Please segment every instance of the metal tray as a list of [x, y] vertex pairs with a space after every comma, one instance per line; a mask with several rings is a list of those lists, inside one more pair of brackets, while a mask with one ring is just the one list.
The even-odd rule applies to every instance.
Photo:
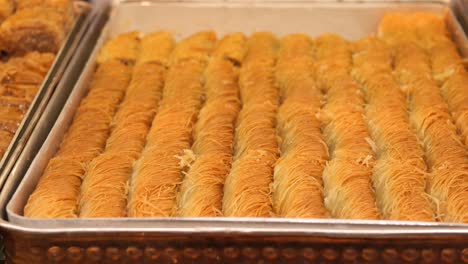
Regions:
[[90, 5], [84, 2], [74, 2], [76, 17], [74, 23], [55, 59], [53, 64], [41, 85], [27, 112], [1, 160], [0, 161], [0, 190], [1, 190], [13, 167], [16, 161], [23, 150], [32, 132], [47, 104], [70, 59], [78, 43], [79, 39], [78, 33], [90, 9]]
[[[335, 32], [349, 39], [356, 39], [375, 31], [379, 20], [385, 11], [424, 11], [441, 13], [446, 12], [449, 23], [460, 48], [467, 57], [467, 39], [449, 7], [449, 3], [444, 1], [395, 2], [391, 1], [357, 2], [347, 0], [339, 3], [328, 1], [300, 2], [277, 1], [268, 2], [234, 1], [220, 2], [216, 1], [194, 2], [129, 1], [115, 5], [86, 65], [63, 109], [50, 107], [46, 110], [60, 115], [7, 207], [8, 219], [0, 223], [5, 233], [7, 260], [12, 263], [44, 263], [48, 262], [63, 263], [239, 263], [468, 263], [468, 225], [460, 224], [390, 221], [292, 219], [258, 218], [213, 218], [77, 219], [37, 220], [22, 217], [22, 209], [29, 195], [33, 190], [49, 159], [55, 152], [86, 89], [95, 67], [94, 61], [98, 50], [109, 37], [128, 30], [153, 31], [160, 29], [170, 30], [179, 38], [203, 29], [215, 29], [220, 35], [232, 31], [241, 31], [247, 33], [257, 30], [268, 30], [280, 35], [295, 32], [302, 32], [315, 36], [327, 32]], [[12, 185], [21, 179], [27, 167], [19, 165], [16, 182], [11, 178]], [[77, 51], [78, 58], [87, 49], [83, 48]], [[3, 209], [7, 200], [0, 197]], [[99, 31], [97, 22], [92, 31]], [[278, 23], [278, 17], [287, 22]], [[40, 122], [48, 122], [43, 117]]]

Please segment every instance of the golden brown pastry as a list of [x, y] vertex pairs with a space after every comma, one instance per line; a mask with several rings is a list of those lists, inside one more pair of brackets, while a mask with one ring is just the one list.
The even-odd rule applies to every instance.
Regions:
[[85, 167], [83, 163], [72, 158], [64, 158], [57, 156], [49, 161], [44, 173], [34, 191], [29, 198], [24, 210], [24, 216], [34, 218], [65, 218], [76, 217], [76, 201], [79, 191], [81, 182], [81, 178], [85, 171]]
[[91, 88], [87, 96], [82, 101], [79, 106], [72, 123], [59, 149], [59, 155], [63, 156], [74, 157], [84, 162], [88, 162], [101, 152], [102, 148], [105, 146], [113, 116], [124, 95], [131, 77], [131, 72], [132, 68], [117, 60], [112, 60], [99, 65], [91, 84]]
[[0, 30], [1, 48], [9, 53], [24, 54], [31, 51], [48, 52], [56, 53], [59, 50], [68, 30], [69, 25], [66, 17], [60, 12], [53, 9], [37, 7], [20, 10], [5, 20], [0, 26]]
[[40, 86], [45, 77], [55, 58], [54, 54], [48, 53], [31, 52], [21, 57], [14, 57], [10, 58], [7, 62], [0, 65], [0, 84], [5, 85], [11, 84], [12, 85], [31, 85]]
[[72, 218], [78, 216], [77, 201], [80, 191], [81, 180], [89, 163], [104, 149], [109, 133], [112, 117], [124, 95], [131, 77], [132, 68], [117, 60], [111, 60], [99, 65], [91, 84], [89, 93], [81, 103], [55, 157], [50, 161], [33, 193], [29, 198], [24, 210], [24, 216], [35, 218]]
[[273, 205], [276, 215], [283, 217], [323, 218], [330, 216], [324, 205], [322, 174], [323, 169], [328, 158], [328, 149], [321, 133], [321, 124], [316, 115], [320, 109], [321, 93], [315, 83], [312, 72], [312, 42], [306, 35], [295, 34], [284, 37], [281, 42], [276, 69], [276, 81], [280, 89], [282, 103], [278, 111], [277, 124], [278, 135], [282, 138], [281, 143], [281, 155], [274, 169], [273, 194]]
[[[99, 65], [90, 88], [90, 92], [81, 103], [55, 157], [56, 164], [52, 165], [50, 161], [35, 190], [31, 195], [24, 209], [24, 216], [38, 218], [69, 218], [78, 216], [77, 201], [80, 191], [81, 180], [89, 163], [103, 150], [109, 135], [110, 123], [117, 107], [123, 97], [131, 76], [131, 68], [116, 59]], [[98, 86], [106, 82], [107, 86]]]
[[186, 39], [175, 47], [175, 49], [171, 55], [170, 62], [171, 65], [176, 64], [185, 60], [197, 60], [206, 63], [208, 62], [210, 53], [216, 43], [216, 34], [212, 31], [207, 31], [194, 34]]
[[172, 51], [175, 45], [175, 41], [170, 33], [162, 31], [163, 32], [157, 32], [146, 35], [141, 39], [140, 48], [140, 52], [137, 61], [137, 63], [141, 64], [146, 63], [157, 63], [163, 66], [167, 67], [169, 64], [169, 55]]
[[[468, 102], [468, 73], [463, 65], [463, 62], [455, 44], [451, 39], [443, 16], [429, 13], [414, 13], [410, 14], [390, 14], [385, 16], [379, 26], [380, 35], [389, 41], [389, 36], [405, 34], [404, 41], [412, 41], [424, 49], [429, 54], [428, 59], [431, 65], [433, 78], [437, 81], [442, 90], [442, 94], [448, 106], [457, 128], [462, 137], [465, 147], [468, 147]], [[394, 32], [401, 32], [397, 34]]]
[[445, 81], [442, 87], [442, 91], [444, 98], [446, 98], [456, 126], [459, 130], [461, 134], [465, 147], [468, 147], [468, 81], [468, 71], [462, 71], [452, 75], [450, 78]]
[[2, 22], [8, 17], [12, 15], [15, 9], [15, 6], [13, 0], [0, 0], [0, 23]]
[[[140, 53], [124, 100], [120, 106], [112, 122], [111, 131], [104, 152], [94, 159], [90, 164], [89, 169], [84, 176], [79, 201], [79, 217], [121, 217], [126, 216], [128, 181], [133, 169], [133, 163], [139, 156], [145, 144], [145, 140], [162, 94], [162, 88], [164, 84], [165, 66], [159, 65], [161, 61], [167, 60], [172, 49], [174, 41], [171, 36], [165, 33], [156, 33], [143, 38], [141, 42], [145, 44], [145, 49], [152, 49], [152, 53], [144, 52]], [[153, 54], [158, 54], [157, 58]]]
[[0, 120], [9, 120], [18, 122], [18, 124], [20, 123], [23, 117], [26, 113], [29, 105], [29, 103], [27, 100], [19, 98], [7, 96], [0, 96]]
[[2, 143], [0, 147], [0, 158], [2, 157], [9, 145], [10, 141], [13, 137], [36, 94], [46, 74], [54, 59], [54, 55], [49, 53], [43, 53], [33, 52], [21, 57], [13, 57], [4, 63], [0, 63], [0, 129], [6, 130], [2, 139]]
[[426, 161], [430, 171], [429, 180], [429, 193], [436, 204], [438, 218], [443, 221], [468, 223], [468, 160], [465, 148], [462, 143], [450, 114], [435, 80], [431, 76], [431, 70], [426, 53], [419, 47], [402, 39], [394, 45], [396, 71], [400, 82], [408, 92], [410, 100], [410, 118], [417, 130], [418, 135], [424, 146]]
[[[434, 23], [413, 23], [421, 20], [419, 15], [409, 16], [400, 15], [405, 20], [397, 23], [393, 17], [386, 17], [379, 26], [380, 35], [386, 42], [391, 44], [395, 55], [395, 66], [398, 79], [409, 96], [410, 114], [411, 121], [416, 129], [424, 147], [426, 160], [430, 172], [428, 192], [436, 205], [438, 219], [451, 222], [468, 222], [468, 207], [468, 161], [465, 148], [462, 144], [453, 120], [450, 115], [449, 108], [456, 108], [464, 105], [456, 103], [460, 97], [456, 96], [457, 92], [447, 88], [440, 90], [436, 81], [443, 82], [459, 72], [460, 68], [453, 59], [456, 53], [445, 48], [445, 53], [443, 46], [447, 44], [447, 39], [435, 45], [440, 39], [444, 39], [446, 30], [443, 22], [435, 17], [431, 19]], [[432, 49], [433, 54], [426, 53], [424, 49], [431, 51], [431, 47], [439, 46], [438, 50]], [[395, 34], [396, 30], [404, 33], [399, 35]], [[393, 28], [386, 26], [389, 24], [395, 24]], [[444, 95], [449, 107], [445, 103], [442, 95]], [[462, 99], [464, 94], [459, 94]], [[462, 88], [458, 92], [463, 92]], [[454, 118], [457, 114], [453, 113]]]
[[4, 157], [3, 156], [8, 148], [12, 139], [13, 139], [14, 135], [9, 129], [4, 129], [2, 123], [0, 123], [0, 157]]
[[228, 35], [220, 40], [217, 45], [213, 52], [212, 57], [216, 57], [220, 59], [225, 59], [231, 61], [235, 66], [239, 66], [244, 58], [247, 47], [247, 43], [244, 34], [240, 33], [234, 33]]
[[[210, 47], [214, 47], [216, 39], [213, 33], [202, 32], [187, 38], [177, 45], [171, 56], [172, 64], [167, 73], [162, 100], [147, 137], [146, 145], [134, 168], [130, 183], [129, 194], [128, 215], [132, 217], [145, 217], [172, 216], [176, 211], [176, 203], [178, 187], [182, 182], [184, 173], [187, 168], [190, 154], [193, 127], [202, 103], [203, 87], [202, 79], [206, 64], [203, 58], [208, 57], [211, 51]], [[191, 47], [204, 47], [202, 50]]]
[[133, 163], [138, 157], [144, 145], [147, 134], [159, 100], [163, 83], [164, 67], [154, 64], [143, 64], [135, 66], [132, 81], [129, 88], [140, 95], [131, 97], [127, 95], [113, 120], [112, 131], [107, 141], [105, 151], [92, 161], [87, 172], [84, 176], [81, 187], [80, 208], [80, 217], [119, 217], [126, 216], [127, 194], [127, 182], [132, 172]]
[[64, 12], [65, 13], [70, 13], [69, 9], [73, 10], [73, 0], [14, 0], [16, 5], [16, 10], [19, 10], [32, 8], [37, 7], [49, 8]]
[[0, 98], [0, 131], [1, 136], [0, 143], [0, 160], [7, 150], [22, 120], [28, 109], [29, 105], [29, 100], [10, 96], [1, 95]]
[[[24, 216], [33, 218], [114, 217], [268, 217], [367, 219], [468, 222], [468, 160], [466, 145], [467, 91], [468, 76], [441, 16], [418, 13], [413, 15], [391, 14], [385, 17], [379, 28], [380, 38], [370, 37], [351, 43], [336, 35], [325, 34], [313, 41], [306, 35], [294, 34], [278, 40], [269, 32], [255, 33], [248, 39], [241, 32], [228, 35], [217, 42], [213, 31], [199, 32], [176, 44], [168, 32], [156, 32], [145, 36], [132, 32], [120, 35], [103, 45], [88, 93], [81, 102], [56, 154], [50, 161], [24, 210]], [[0, 64], [0, 155], [6, 149], [53, 59], [53, 55], [35, 52]], [[65, 0], [46, 0], [59, 5]]]
[[106, 43], [101, 50], [97, 58], [97, 63], [102, 63], [108, 60], [112, 60], [117, 59], [121, 60], [127, 63], [133, 63], [137, 60], [140, 47], [140, 41], [139, 32], [128, 32], [117, 36], [106, 42]]
[[26, 99], [28, 102], [32, 102], [40, 86], [36, 85], [26, 84], [6, 84], [1, 86], [0, 87], [0, 94], [5, 96], [9, 96], [13, 97]]
[[326, 100], [323, 110], [319, 113], [319, 117], [325, 124], [323, 132], [328, 146], [331, 151], [330, 155], [331, 159], [325, 167], [323, 174], [325, 205], [333, 217], [348, 219], [379, 219], [380, 215], [376, 207], [375, 196], [371, 179], [374, 160], [374, 152], [372, 148], [372, 141], [367, 130], [367, 125], [364, 119], [364, 99], [358, 86], [352, 78], [350, 72], [352, 66], [350, 45], [339, 36], [327, 34], [321, 36], [315, 41], [316, 75], [317, 81], [326, 95]]
[[377, 202], [383, 218], [391, 220], [434, 221], [434, 214], [432, 205], [425, 190], [427, 183], [427, 169], [424, 159], [424, 153], [411, 126], [407, 116], [406, 98], [393, 74], [390, 50], [383, 42], [375, 38], [367, 37], [355, 43], [355, 53], [353, 57], [354, 67], [353, 72], [355, 77], [362, 85], [368, 104], [366, 114], [369, 121], [370, 134], [375, 141], [377, 158], [374, 168], [373, 181], [376, 192]]
[[200, 112], [194, 131], [194, 142], [192, 146], [192, 150], [195, 158], [183, 180], [178, 199], [178, 210], [177, 215], [186, 217], [217, 216], [221, 215], [222, 206], [223, 186], [225, 178], [231, 168], [234, 128], [240, 106], [238, 95], [238, 69], [234, 64], [240, 64], [244, 56], [246, 39], [242, 34], [231, 34], [221, 39], [214, 51], [205, 72], [205, 103]]
[[240, 71], [239, 81], [242, 104], [242, 109], [238, 118], [235, 134], [235, 153], [232, 168], [226, 179], [224, 188], [223, 207], [223, 215], [227, 216], [250, 217], [268, 217], [272, 215], [273, 211], [270, 193], [270, 186], [273, 181], [273, 168], [278, 156], [278, 146], [275, 128], [276, 115], [278, 104], [278, 90], [274, 83], [274, 69], [278, 42], [272, 34], [262, 32], [253, 34], [248, 40], [248, 49]]
[[[462, 137], [465, 147], [468, 147], [468, 73], [465, 68], [461, 57], [454, 42], [448, 37], [448, 33], [444, 34], [437, 34], [437, 32], [432, 32], [430, 24], [426, 24], [423, 26], [418, 27], [419, 35], [425, 35], [428, 39], [423, 43], [426, 51], [428, 52], [431, 64], [433, 78], [437, 80], [442, 90], [442, 94], [448, 106], [456, 126]], [[446, 26], [442, 17], [436, 17], [438, 24]]]

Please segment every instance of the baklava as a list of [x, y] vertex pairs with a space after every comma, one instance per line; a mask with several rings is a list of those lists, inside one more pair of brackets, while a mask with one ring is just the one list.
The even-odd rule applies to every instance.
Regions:
[[1, 53], [0, 74], [0, 158], [4, 156], [21, 122], [47, 74], [64, 39], [70, 23], [74, 20], [73, 0], [0, 0], [0, 49]]
[[22, 57], [14, 57], [4, 63], [0, 63], [0, 158], [4, 155], [21, 122], [34, 98], [43, 80], [54, 60], [55, 56], [50, 53], [43, 53], [31, 52]]
[[6, 17], [0, 27], [0, 47], [4, 52], [21, 55], [31, 51], [48, 52], [56, 53], [60, 48], [74, 18], [73, 0], [19, 0], [16, 3], [16, 8], [15, 12]]

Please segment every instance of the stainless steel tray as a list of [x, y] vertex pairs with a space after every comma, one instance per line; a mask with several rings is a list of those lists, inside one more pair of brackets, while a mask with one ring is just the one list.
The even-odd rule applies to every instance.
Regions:
[[409, 11], [448, 12], [448, 20], [461, 49], [466, 53], [466, 36], [448, 8], [448, 2], [436, 1], [399, 2], [387, 1], [362, 2], [346, 1], [338, 3], [329, 1], [301, 2], [272, 1], [268, 2], [234, 1], [220, 2], [216, 1], [194, 2], [129, 1], [113, 6], [112, 15], [101, 33], [92, 53], [64, 108], [47, 108], [51, 112], [62, 112], [27, 173], [25, 166], [19, 166], [16, 181], [11, 178], [12, 185], [26, 175], [7, 206], [8, 218], [0, 224], [5, 231], [7, 255], [8, 261], [12, 263], [32, 262], [37, 263], [55, 262], [62, 263], [134, 263], [139, 262], [152, 263], [468, 263], [468, 225], [439, 223], [385, 221], [237, 218], [206, 218], [92, 219], [33, 220], [22, 217], [22, 209], [29, 195], [34, 188], [48, 160], [55, 152], [72, 119], [73, 114], [85, 92], [95, 66], [94, 62], [97, 52], [106, 39], [119, 33], [136, 29], [145, 32], [161, 29], [171, 30], [178, 38], [203, 29], [214, 29], [220, 34], [232, 31], [242, 31], [248, 33], [257, 30], [268, 30], [280, 35], [295, 32], [304, 32], [314, 36], [327, 32], [338, 33], [349, 39], [356, 39], [375, 31], [379, 20], [385, 11]]
[[23, 150], [33, 130], [46, 106], [72, 55], [74, 50], [78, 44], [79, 38], [78, 34], [87, 15], [90, 9], [90, 5], [84, 2], [77, 2], [75, 4], [76, 17], [74, 23], [55, 59], [54, 62], [39, 89], [36, 95], [4, 155], [0, 161], [0, 190], [1, 190], [13, 167], [16, 161]]

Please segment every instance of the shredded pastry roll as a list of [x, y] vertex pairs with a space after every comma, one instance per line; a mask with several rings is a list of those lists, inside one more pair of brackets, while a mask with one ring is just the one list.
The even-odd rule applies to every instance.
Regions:
[[[106, 145], [105, 151], [97, 157], [90, 163], [89, 168], [83, 179], [79, 204], [79, 217], [121, 217], [126, 216], [128, 180], [132, 172], [133, 163], [139, 156], [142, 149], [159, 101], [161, 96], [165, 72], [165, 67], [159, 63], [168, 58], [174, 42], [172, 38], [164, 32], [147, 35], [141, 41], [145, 48], [139, 55], [137, 62], [132, 75], [132, 80], [128, 88], [125, 98], [113, 119], [112, 131]], [[152, 47], [152, 53], [147, 51]]]
[[134, 171], [131, 179], [128, 208], [128, 215], [135, 217], [147, 217], [170, 216], [176, 213], [176, 202], [179, 186], [184, 178], [185, 170], [191, 161], [190, 157], [192, 140], [192, 130], [202, 103], [203, 87], [203, 73], [207, 64], [203, 58], [208, 57], [215, 44], [216, 38], [213, 32], [202, 32], [187, 38], [177, 45], [171, 56], [172, 63], [167, 75], [162, 100], [147, 137], [146, 145], [140, 157], [134, 167]]
[[[453, 120], [450, 115], [449, 109], [435, 80], [432, 76], [430, 57], [422, 47], [417, 45], [413, 38], [405, 38], [406, 34], [388, 41], [386, 36], [392, 32], [385, 33], [385, 26], [381, 30], [384, 40], [391, 44], [395, 55], [395, 69], [399, 80], [408, 94], [411, 110], [411, 120], [424, 147], [426, 160], [430, 171], [428, 191], [436, 205], [437, 217], [443, 221], [468, 223], [468, 160], [466, 150], [458, 134]], [[403, 31], [410, 36], [415, 35], [408, 23], [409, 30]]]
[[251, 217], [270, 217], [273, 212], [270, 186], [273, 181], [273, 168], [278, 155], [278, 146], [275, 129], [276, 123], [276, 115], [278, 104], [278, 91], [274, 81], [274, 71], [278, 43], [274, 36], [269, 33], [253, 33], [248, 40], [248, 49], [240, 71], [239, 82], [242, 107], [237, 122], [235, 133], [235, 147], [232, 168], [226, 179], [224, 190], [223, 205], [222, 209], [225, 216]]
[[352, 58], [350, 44], [340, 37], [335, 35], [326, 34], [321, 36], [315, 41], [316, 77], [320, 87], [326, 95], [326, 100], [323, 110], [318, 115], [325, 125], [323, 130], [327, 144], [330, 149], [330, 160], [324, 169], [323, 176], [325, 199], [325, 205], [334, 218], [355, 219], [379, 219], [380, 215], [377, 209], [374, 191], [372, 184], [372, 170], [374, 163], [373, 141], [370, 137], [364, 117], [364, 98], [358, 86], [351, 76]]
[[2, 22], [14, 12], [15, 8], [15, 6], [13, 0], [0, 0], [0, 23]]
[[73, 218], [78, 216], [78, 202], [82, 178], [89, 164], [104, 148], [109, 135], [112, 118], [115, 113], [120, 102], [123, 98], [131, 77], [132, 67], [116, 59], [111, 59], [99, 65], [94, 75], [88, 94], [80, 104], [76, 112], [71, 125], [62, 142], [56, 155], [52, 160], [56, 162], [47, 166], [34, 192], [29, 198], [24, 210], [24, 216], [35, 218]]
[[386, 42], [394, 38], [396, 42], [400, 36], [407, 41], [411, 40], [422, 48], [427, 52], [432, 71], [432, 77], [437, 81], [458, 130], [461, 135], [464, 146], [468, 148], [468, 73], [464, 67], [462, 58], [458, 52], [455, 44], [450, 38], [450, 34], [442, 16], [436, 14], [424, 13], [402, 14], [397, 13], [385, 15], [379, 26], [380, 36], [386, 38]]
[[221, 39], [214, 51], [205, 72], [205, 103], [199, 114], [197, 123], [194, 130], [194, 143], [192, 147], [194, 158], [182, 182], [178, 202], [178, 215], [190, 217], [211, 216], [217, 216], [221, 214], [222, 206], [223, 186], [225, 178], [231, 167], [233, 143], [233, 132], [240, 106], [238, 95], [238, 65], [242, 63], [243, 55], [245, 53], [246, 43], [245, 37], [241, 34], [231, 34]]
[[195, 60], [206, 63], [209, 60], [210, 54], [213, 49], [216, 42], [216, 37], [214, 33], [210, 31], [200, 32], [191, 36], [187, 38], [176, 46], [171, 56], [170, 61], [171, 64], [176, 64], [182, 61], [187, 60]]
[[[108, 41], [101, 50], [98, 56], [97, 61], [99, 63], [103, 63], [108, 60], [120, 59], [124, 62], [132, 63], [136, 61], [140, 49], [139, 32], [130, 32], [119, 35]], [[142, 45], [142, 48], [145, 47], [145, 51], [147, 48]]]
[[355, 53], [353, 57], [354, 67], [353, 73], [357, 80], [361, 83], [368, 102], [367, 113], [371, 135], [375, 140], [377, 153], [377, 160], [374, 167], [373, 180], [376, 191], [377, 201], [383, 217], [390, 220], [433, 221], [434, 215], [432, 206], [425, 191], [427, 180], [427, 169], [424, 159], [423, 152], [408, 119], [405, 94], [400, 90], [398, 81], [394, 78], [391, 66], [392, 62], [389, 48], [381, 41], [375, 38], [365, 38], [355, 43]]
[[30, 52], [23, 56], [19, 57], [13, 57], [4, 63], [0, 63], [0, 132], [1, 136], [0, 151], [0, 159], [4, 155], [19, 126], [36, 94], [41, 84], [54, 60], [55, 56], [50, 53], [46, 53]]
[[321, 124], [316, 115], [320, 109], [321, 92], [316, 85], [313, 76], [312, 51], [312, 43], [308, 36], [297, 34], [284, 37], [281, 42], [276, 69], [276, 81], [280, 89], [282, 103], [279, 109], [277, 118], [278, 122], [277, 127], [278, 134], [281, 138], [281, 156], [274, 169], [273, 195], [273, 203], [276, 215], [284, 217], [296, 217], [321, 218], [329, 216], [324, 204], [322, 175], [325, 164], [328, 159], [328, 149], [321, 133]]

